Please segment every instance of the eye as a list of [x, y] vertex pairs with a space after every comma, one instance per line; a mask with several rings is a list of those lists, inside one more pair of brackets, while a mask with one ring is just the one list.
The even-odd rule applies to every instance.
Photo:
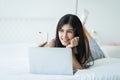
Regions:
[[59, 32], [64, 32], [64, 30], [62, 29], [60, 29]]
[[71, 30], [69, 30], [68, 33], [73, 33], [73, 31]]

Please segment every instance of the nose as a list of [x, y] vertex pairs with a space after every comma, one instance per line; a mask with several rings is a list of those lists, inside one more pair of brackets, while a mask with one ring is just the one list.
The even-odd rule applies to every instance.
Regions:
[[67, 33], [65, 32], [64, 31], [63, 36], [64, 39], [67, 38]]

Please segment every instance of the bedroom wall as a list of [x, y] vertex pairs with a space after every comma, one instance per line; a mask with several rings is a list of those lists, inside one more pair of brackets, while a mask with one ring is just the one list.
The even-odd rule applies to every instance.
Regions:
[[67, 13], [71, 13], [75, 14], [76, 6], [76, 1], [74, 0], [0, 0], [0, 43], [33, 43], [41, 40], [40, 35], [38, 32], [48, 33], [49, 35], [49, 39], [54, 37], [55, 33], [56, 26], [58, 21], [60, 17]]
[[120, 30], [119, 32], [120, 28], [120, 8], [119, 10], [120, 6], [120, 0], [78, 0], [78, 12], [77, 14], [78, 16], [81, 15], [81, 14], [83, 10], [83, 9], [87, 9], [89, 12], [88, 21], [87, 19], [86, 26], [87, 28], [92, 35], [94, 31], [98, 32], [97, 33], [96, 35], [93, 35], [99, 42], [107, 43], [116, 42], [120, 42]]
[[[120, 27], [119, 28], [120, 24], [119, 25], [120, 18], [119, 13], [120, 15], [120, 8], [119, 10], [120, 4], [119, 6], [120, 1], [118, 0], [0, 0], [0, 43], [31, 43], [38, 42], [40, 39], [38, 32], [42, 32], [50, 34], [49, 35], [48, 41], [49, 40], [55, 36], [54, 34], [55, 32], [56, 25], [60, 17], [67, 13], [71, 13], [76, 14], [76, 10], [78, 15], [80, 18], [83, 10], [84, 9], [90, 10], [89, 11], [90, 15], [89, 13], [88, 19], [86, 25], [87, 29], [93, 34], [94, 31], [98, 32], [97, 33], [97, 37], [95, 37], [98, 41], [106, 43], [113, 42], [120, 42], [120, 35], [119, 37], [120, 31], [119, 33]], [[77, 4], [75, 3], [78, 2]], [[78, 6], [77, 8], [75, 7]]]

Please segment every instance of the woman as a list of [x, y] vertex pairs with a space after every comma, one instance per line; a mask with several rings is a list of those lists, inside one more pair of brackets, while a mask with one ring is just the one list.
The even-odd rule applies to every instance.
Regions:
[[87, 68], [88, 64], [87, 66], [87, 62], [89, 62], [89, 58], [92, 58], [92, 56], [90, 52], [89, 44], [88, 39], [85, 33], [84, 34], [84, 30], [81, 22], [79, 18], [75, 15], [71, 14], [66, 14], [68, 15], [65, 15], [59, 20], [56, 31], [56, 38], [51, 41], [50, 42], [48, 45], [50, 47], [68, 47], [72, 49], [73, 63], [73, 68], [74, 70]]

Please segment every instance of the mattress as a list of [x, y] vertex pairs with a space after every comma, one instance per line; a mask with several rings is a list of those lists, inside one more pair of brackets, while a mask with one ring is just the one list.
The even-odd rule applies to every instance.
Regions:
[[29, 69], [29, 65], [28, 56], [27, 50], [30, 45], [29, 46], [25, 44], [1, 44], [0, 47], [0, 80], [120, 80], [120, 68], [119, 70], [120, 64], [120, 59], [116, 58], [108, 58], [96, 60], [95, 61], [94, 65], [92, 66], [88, 69], [79, 70], [73, 75], [72, 76], [68, 75], [46, 75], [34, 74], [30, 73]]

